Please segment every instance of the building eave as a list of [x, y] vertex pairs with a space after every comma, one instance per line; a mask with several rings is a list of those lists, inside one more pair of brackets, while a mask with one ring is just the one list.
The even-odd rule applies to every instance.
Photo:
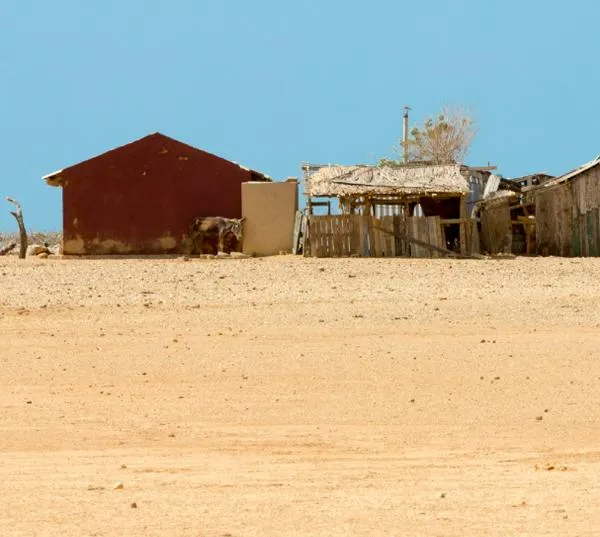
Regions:
[[64, 186], [63, 173], [63, 169], [53, 172], [42, 177], [42, 178], [49, 186], [60, 187]]

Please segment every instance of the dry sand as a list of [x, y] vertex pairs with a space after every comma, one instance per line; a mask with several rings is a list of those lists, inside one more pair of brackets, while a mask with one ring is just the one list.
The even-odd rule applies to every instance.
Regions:
[[427, 536], [600, 535], [600, 259], [522, 259], [501, 261], [312, 259], [281, 257], [266, 259], [228, 260], [51, 260], [0, 258], [0, 536]]

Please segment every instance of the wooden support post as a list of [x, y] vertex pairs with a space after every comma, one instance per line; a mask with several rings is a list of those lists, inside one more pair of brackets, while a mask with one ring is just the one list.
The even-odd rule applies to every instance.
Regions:
[[404, 252], [405, 257], [411, 257], [411, 252], [410, 233], [409, 227], [410, 219], [410, 208], [407, 197], [403, 199], [403, 230]]
[[22, 211], [21, 206], [18, 201], [10, 197], [6, 197], [6, 201], [15, 205], [16, 209], [15, 211], [11, 211], [11, 213], [15, 218], [17, 222], [19, 228], [20, 236], [20, 249], [19, 258], [23, 260], [26, 256], [28, 241], [26, 230], [24, 225]]
[[468, 211], [467, 210], [467, 195], [462, 195], [460, 199], [460, 216], [461, 222], [459, 225], [459, 232], [460, 250], [461, 254], [466, 255], [469, 251], [470, 247], [468, 244], [467, 218]]
[[297, 255], [301, 248], [302, 232], [302, 227], [303, 213], [300, 211], [296, 211], [295, 220], [294, 225], [293, 236], [292, 255]]

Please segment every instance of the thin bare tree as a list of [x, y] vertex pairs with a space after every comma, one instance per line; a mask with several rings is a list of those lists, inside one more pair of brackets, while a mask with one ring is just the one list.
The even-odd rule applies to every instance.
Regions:
[[472, 116], [465, 109], [446, 107], [435, 117], [427, 118], [422, 126], [416, 126], [411, 129], [408, 144], [409, 161], [421, 161], [437, 164], [462, 163], [476, 134], [475, 123]]
[[[476, 133], [475, 119], [466, 109], [457, 107], [445, 107], [437, 116], [426, 119], [422, 125], [413, 127], [410, 132], [406, 144], [401, 140], [394, 150], [397, 155], [396, 159], [380, 159], [379, 166], [403, 166], [417, 163], [430, 164], [440, 164], [463, 163]], [[404, 151], [406, 145], [408, 161], [404, 160]]]
[[26, 255], [28, 244], [28, 239], [26, 229], [24, 224], [22, 211], [20, 203], [14, 199], [10, 197], [6, 197], [6, 201], [15, 205], [16, 209], [15, 211], [10, 211], [16, 220], [19, 228], [20, 236], [20, 247], [19, 258], [24, 259]]

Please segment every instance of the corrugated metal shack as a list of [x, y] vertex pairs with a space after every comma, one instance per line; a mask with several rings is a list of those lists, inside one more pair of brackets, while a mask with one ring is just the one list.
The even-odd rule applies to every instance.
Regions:
[[63, 205], [63, 253], [73, 255], [140, 254], [159, 254], [184, 252], [186, 236], [192, 219], [197, 216], [223, 216], [238, 219], [241, 215], [241, 184], [250, 181], [271, 181], [267, 176], [158, 133], [155, 133], [87, 160], [45, 176], [48, 185], [62, 187]]
[[550, 255], [572, 257], [593, 257], [600, 256], [600, 156], [595, 159], [566, 174], [532, 189], [528, 194], [535, 199], [537, 227], [537, 254], [546, 256]]

